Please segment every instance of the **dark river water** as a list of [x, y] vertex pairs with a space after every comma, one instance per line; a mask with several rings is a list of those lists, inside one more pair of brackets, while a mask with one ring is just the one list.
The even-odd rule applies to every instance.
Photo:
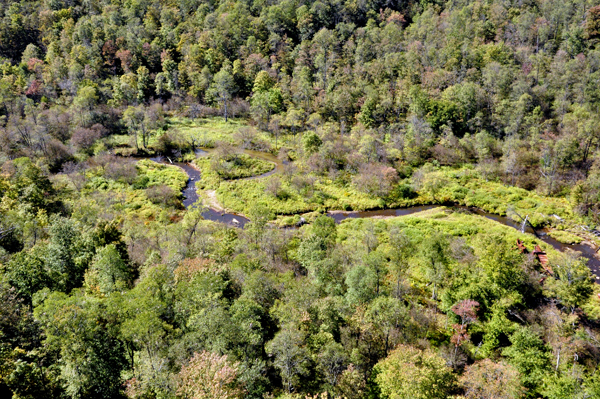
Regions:
[[[524, 232], [536, 235], [538, 239], [550, 245], [561, 252], [569, 249], [579, 252], [588, 260], [588, 266], [594, 275], [595, 279], [600, 280], [600, 260], [596, 256], [596, 251], [590, 246], [583, 244], [564, 244], [549, 236], [542, 231], [535, 231], [528, 225]], [[328, 212], [327, 215], [333, 218], [337, 223], [350, 218], [365, 218], [406, 216], [438, 207], [438, 205], [428, 205], [404, 208], [366, 211], [340, 212]], [[199, 198], [194, 184], [201, 178], [201, 172], [188, 163], [174, 162], [160, 156], [149, 159], [157, 162], [176, 165], [184, 170], [189, 178], [183, 193], [183, 204], [187, 208], [195, 205]], [[208, 208], [202, 214], [205, 219], [219, 222], [238, 227], [242, 227], [250, 221], [243, 216], [232, 213], [221, 212]], [[479, 215], [521, 231], [521, 224], [507, 217], [488, 213], [479, 209], [456, 205], [454, 209]], [[277, 157], [263, 152], [243, 150], [249, 155], [275, 163], [276, 167], [271, 171], [259, 176], [248, 178], [253, 179], [270, 175], [281, 171], [284, 165]], [[202, 156], [210, 152], [202, 150], [196, 150], [197, 155]]]

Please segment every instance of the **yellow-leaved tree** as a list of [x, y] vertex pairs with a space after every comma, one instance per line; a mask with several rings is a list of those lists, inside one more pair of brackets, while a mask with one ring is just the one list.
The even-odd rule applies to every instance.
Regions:
[[446, 365], [446, 361], [430, 349], [423, 350], [407, 345], [400, 345], [386, 358], [380, 361], [375, 367], [375, 380], [383, 396], [390, 399], [444, 399], [450, 396], [455, 389], [456, 377], [450, 368]]

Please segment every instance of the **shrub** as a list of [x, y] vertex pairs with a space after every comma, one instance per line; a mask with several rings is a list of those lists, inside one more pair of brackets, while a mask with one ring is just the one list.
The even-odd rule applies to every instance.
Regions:
[[304, 133], [302, 138], [302, 142], [304, 150], [308, 153], [313, 153], [317, 151], [321, 145], [322, 141], [318, 135], [313, 131], [308, 131]]
[[145, 190], [146, 195], [151, 202], [155, 204], [162, 204], [166, 206], [174, 206], [178, 205], [177, 199], [178, 195], [172, 188], [166, 185], [157, 185], [150, 187]]
[[90, 154], [93, 146], [96, 141], [102, 137], [102, 133], [100, 130], [91, 128], [77, 128], [74, 132], [71, 138], [71, 144], [78, 150]]
[[118, 181], [129, 184], [132, 184], [135, 180], [138, 174], [135, 164], [133, 162], [122, 159], [118, 159], [114, 158], [111, 162], [107, 163], [104, 167], [104, 174], [106, 178], [113, 180]]
[[379, 197], [383, 197], [387, 196], [393, 186], [398, 180], [398, 174], [394, 168], [384, 166], [384, 165], [372, 163], [362, 166], [358, 175], [353, 178], [353, 184], [359, 191]]

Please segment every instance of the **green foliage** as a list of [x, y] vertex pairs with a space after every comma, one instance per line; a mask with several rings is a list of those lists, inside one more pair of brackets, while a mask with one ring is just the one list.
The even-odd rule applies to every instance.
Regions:
[[132, 274], [127, 263], [113, 244], [109, 244], [97, 252], [85, 276], [86, 284], [92, 290], [96, 289], [103, 293], [109, 293], [120, 288], [124, 288], [132, 281]]
[[115, 314], [107, 311], [106, 304], [98, 300], [87, 298], [79, 291], [70, 296], [60, 293], [48, 294], [35, 309], [35, 317], [44, 325], [46, 344], [60, 353], [61, 363], [61, 377], [65, 385], [65, 392], [72, 397], [86, 397], [91, 396], [103, 398], [118, 397], [122, 387], [121, 372], [126, 366], [124, 346], [117, 336], [118, 332], [114, 327]]
[[55, 218], [50, 229], [50, 241], [45, 249], [44, 260], [45, 265], [48, 271], [48, 280], [53, 282], [51, 287], [59, 291], [68, 292], [72, 289], [81, 286], [83, 279], [83, 274], [93, 254], [93, 246], [81, 236], [81, 231], [73, 220], [64, 218]]
[[39, 167], [34, 164], [29, 158], [18, 158], [10, 163], [6, 164], [5, 168], [13, 173], [8, 173], [7, 186], [1, 191], [1, 197], [3, 201], [3, 207], [20, 205], [21, 206], [26, 206], [26, 211], [32, 213], [36, 213], [42, 210], [48, 212], [55, 211], [59, 204], [56, 201], [56, 191], [48, 178]]
[[532, 331], [526, 327], [519, 327], [510, 337], [511, 346], [503, 349], [502, 354], [508, 358], [510, 363], [515, 366], [520, 373], [523, 384], [533, 395], [540, 388], [543, 381], [543, 377], [550, 367], [550, 361], [547, 347], [542, 340]]
[[446, 365], [443, 359], [430, 350], [423, 351], [413, 347], [401, 345], [391, 353], [388, 357], [377, 364], [375, 380], [383, 396], [392, 399], [415, 398], [446, 398], [453, 392], [456, 377]]
[[268, 353], [275, 357], [275, 366], [279, 369], [283, 382], [284, 386], [288, 393], [292, 392], [293, 388], [299, 381], [300, 377], [308, 373], [307, 367], [309, 359], [305, 350], [302, 346], [303, 340], [302, 334], [298, 331], [292, 328], [286, 328], [279, 332], [272, 341], [269, 342], [265, 347]]
[[[31, 0], [2, 2], [0, 16], [0, 393], [17, 398], [71, 398], [276, 397], [335, 396], [349, 399], [409, 397], [598, 397], [599, 304], [591, 273], [576, 253], [561, 254], [534, 237], [473, 214], [482, 210], [533, 226], [564, 243], [594, 241], [600, 212], [599, 20], [598, 2], [428, 1], [187, 1], [176, 2]], [[125, 156], [164, 155], [174, 161], [193, 161], [203, 174], [197, 186], [210, 209], [184, 208], [181, 199], [189, 177], [178, 167]], [[338, 225], [323, 213], [373, 210], [432, 204], [460, 204], [477, 210], [442, 208], [395, 219], [389, 210], [373, 219], [348, 219]], [[202, 219], [219, 213], [233, 210], [251, 219], [241, 229]], [[552, 273], [514, 247], [518, 238], [530, 249], [538, 244], [547, 252]], [[480, 303], [469, 324], [452, 309], [468, 301]], [[212, 149], [194, 161], [197, 148]]]
[[559, 299], [562, 303], [573, 311], [578, 307], [583, 305], [589, 298], [593, 291], [591, 273], [584, 260], [577, 258], [575, 254], [566, 254], [557, 258], [554, 263], [555, 276], [551, 277], [547, 287], [550, 295]]
[[304, 151], [310, 154], [317, 151], [321, 145], [322, 141], [316, 133], [312, 131], [308, 131], [303, 134], [302, 140]]

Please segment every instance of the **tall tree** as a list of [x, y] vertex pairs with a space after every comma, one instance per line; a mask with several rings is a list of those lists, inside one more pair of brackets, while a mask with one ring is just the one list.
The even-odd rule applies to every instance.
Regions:
[[219, 102], [220, 102], [223, 109], [223, 113], [226, 123], [228, 118], [228, 104], [232, 97], [235, 88], [233, 75], [231, 73], [229, 69], [223, 68], [214, 76], [213, 85]]
[[293, 327], [290, 326], [280, 331], [265, 347], [268, 353], [275, 357], [274, 363], [276, 368], [278, 368], [285, 388], [288, 393], [293, 392], [299, 381], [300, 377], [306, 375], [308, 372], [309, 357], [307, 352], [303, 345], [303, 338], [302, 333]]

